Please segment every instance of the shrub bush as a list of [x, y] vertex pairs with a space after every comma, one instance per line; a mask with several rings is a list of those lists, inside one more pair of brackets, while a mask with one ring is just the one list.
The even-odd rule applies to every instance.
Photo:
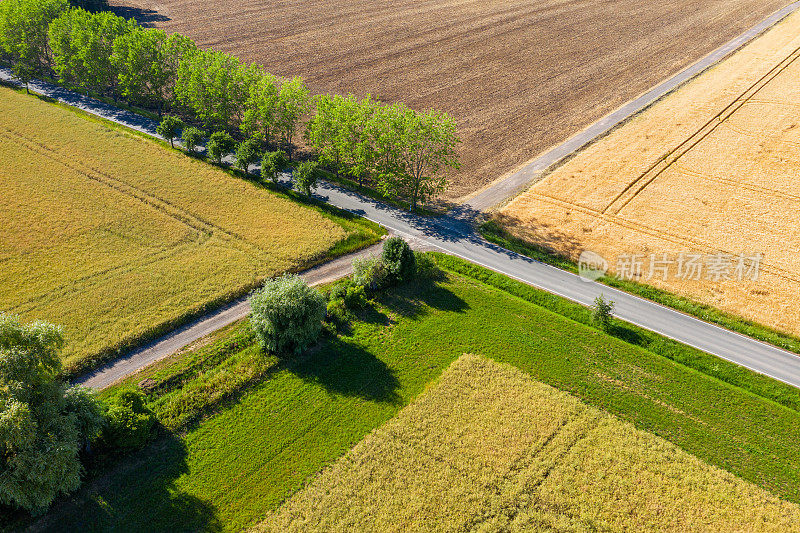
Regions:
[[390, 280], [394, 282], [406, 281], [414, 278], [416, 271], [415, 255], [407, 243], [401, 237], [391, 237], [384, 242], [383, 249], [382, 258], [388, 272]]
[[111, 450], [119, 450], [128, 451], [140, 449], [146, 444], [156, 423], [156, 417], [153, 411], [146, 406], [144, 394], [136, 390], [126, 389], [106, 401], [105, 415], [107, 424], [103, 431], [102, 440], [106, 447]]
[[611, 331], [612, 327], [613, 313], [614, 303], [605, 299], [603, 295], [600, 295], [595, 298], [592, 308], [592, 321], [595, 326], [606, 332]]
[[339, 300], [344, 300], [347, 293], [347, 290], [349, 287], [354, 285], [352, 281], [348, 279], [346, 279], [335, 284], [330, 290], [328, 297], [328, 301]]
[[298, 275], [287, 275], [266, 282], [263, 287], [252, 294], [249, 299], [252, 310], [250, 322], [262, 348], [279, 355], [290, 353], [298, 354], [317, 340], [322, 327], [322, 321], [325, 316], [326, 306], [323, 296], [316, 290], [310, 287]]
[[381, 257], [368, 257], [366, 258], [357, 258], [353, 260], [353, 282], [367, 290], [374, 291], [385, 287], [388, 283], [388, 271]]
[[350, 317], [347, 307], [343, 299], [333, 299], [328, 302], [326, 310], [326, 318], [328, 322], [338, 325], [342, 325], [349, 321]]
[[349, 309], [357, 309], [362, 308], [366, 305], [367, 299], [365, 291], [362, 286], [352, 284], [346, 288], [346, 292], [344, 298], [344, 302]]
[[426, 253], [420, 252], [414, 252], [416, 268], [416, 277], [419, 279], [429, 280], [438, 279], [441, 275], [441, 271], [432, 257]]

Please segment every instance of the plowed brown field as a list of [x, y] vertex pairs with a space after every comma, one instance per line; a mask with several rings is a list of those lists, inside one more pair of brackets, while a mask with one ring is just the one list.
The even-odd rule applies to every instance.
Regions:
[[201, 45], [230, 52], [246, 60], [258, 61], [277, 75], [303, 75], [315, 92], [373, 93], [388, 101], [400, 100], [416, 108], [437, 107], [456, 117], [462, 137], [462, 169], [454, 176], [447, 198], [457, 199], [484, 186], [517, 167], [734, 37], [789, 1], [785, 0], [677, 0], [670, 2], [643, 0], [291, 0], [277, 2], [258, 0], [111, 0], [111, 4], [147, 23], [191, 36]]
[[[591, 249], [606, 258], [612, 271], [630, 278], [633, 254], [639, 254], [642, 268], [638, 279], [787, 332], [800, 334], [800, 307], [796, 304], [800, 293], [800, 187], [800, 12], [795, 14], [715, 68], [680, 89], [564, 164], [501, 210], [500, 217], [514, 234], [577, 258], [582, 249]], [[757, 278], [736, 271], [741, 253], [750, 258], [762, 254]], [[681, 277], [679, 261], [681, 255], [703, 255], [697, 273]], [[662, 263], [650, 278], [651, 253]]]

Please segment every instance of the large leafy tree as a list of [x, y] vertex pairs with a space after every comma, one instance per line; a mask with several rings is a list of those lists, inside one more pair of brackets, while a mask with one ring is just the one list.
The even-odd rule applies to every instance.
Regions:
[[306, 142], [315, 149], [321, 164], [332, 169], [338, 176], [343, 169], [342, 154], [338, 142], [339, 132], [343, 126], [337, 118], [340, 96], [327, 94], [316, 97], [316, 103], [314, 117], [307, 125], [304, 135]]
[[374, 118], [378, 105], [369, 95], [361, 101], [351, 94], [347, 96], [333, 95], [324, 95], [317, 98], [315, 114], [307, 127], [305, 135], [306, 141], [318, 152], [320, 163], [334, 170], [338, 175], [343, 172], [355, 178], [361, 183], [364, 177], [368, 176], [375, 171], [376, 149], [371, 133], [370, 125]]
[[250, 323], [262, 348], [277, 355], [299, 354], [317, 340], [322, 329], [322, 323], [326, 309], [325, 299], [318, 291], [308, 286], [304, 280], [296, 275], [288, 275], [266, 281], [261, 289], [254, 291], [249, 299], [252, 310], [250, 317]]
[[258, 138], [268, 143], [273, 143], [276, 127], [278, 108], [278, 102], [280, 81], [276, 76], [266, 73], [260, 73], [250, 88], [250, 93], [246, 102], [241, 127], [242, 133], [249, 138]]
[[65, 12], [51, 23], [49, 30], [49, 42], [53, 53], [56, 72], [62, 81], [84, 89], [102, 94], [116, 95], [117, 71], [112, 60], [115, 40], [137, 28], [136, 21], [124, 19], [109, 12], [91, 13], [82, 9], [72, 9]]
[[0, 504], [38, 512], [45, 510], [57, 495], [71, 492], [80, 485], [82, 468], [78, 455], [83, 446], [100, 432], [103, 418], [96, 401], [85, 389], [67, 387], [58, 377], [61, 368], [59, 353], [64, 341], [60, 329], [50, 324], [39, 322], [24, 325], [15, 317], [0, 313]]
[[50, 23], [69, 8], [68, 0], [5, 0], [0, 3], [0, 55], [4, 55], [12, 62], [15, 75], [27, 86], [28, 82], [38, 74], [49, 74], [52, 66], [52, 59], [48, 39], [48, 30]]
[[258, 70], [256, 66], [243, 64], [236, 58], [224, 53], [211, 50], [196, 50], [185, 55], [178, 68], [175, 90], [176, 98], [185, 105], [209, 128], [222, 129], [232, 129], [238, 127], [241, 122], [246, 102], [250, 94], [251, 87], [258, 79]]
[[380, 187], [384, 193], [397, 196], [408, 201], [412, 210], [416, 209], [419, 203], [444, 191], [446, 187], [446, 171], [459, 167], [458, 156], [456, 148], [460, 141], [457, 134], [455, 121], [447, 114], [432, 110], [422, 113], [412, 110], [401, 104], [394, 104], [381, 114], [379, 140], [381, 164], [380, 175]]
[[277, 118], [276, 124], [287, 153], [291, 159], [293, 151], [293, 145], [294, 137], [303, 118], [310, 111], [311, 99], [309, 91], [301, 77], [295, 77], [282, 84], [278, 95]]
[[117, 74], [118, 88], [121, 95], [133, 103], [163, 109], [165, 102], [168, 84], [173, 83], [176, 72], [172, 70], [172, 62], [166, 60], [165, 56], [169, 54], [167, 33], [157, 29], [138, 27], [114, 40], [111, 62]]

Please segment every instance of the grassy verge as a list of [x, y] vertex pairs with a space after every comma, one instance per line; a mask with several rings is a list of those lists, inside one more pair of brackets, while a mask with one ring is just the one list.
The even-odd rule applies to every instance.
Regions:
[[[308, 479], [398, 412], [463, 353], [478, 353], [513, 365], [534, 377], [668, 440], [705, 461], [729, 471], [794, 502], [800, 501], [800, 412], [615, 336], [611, 336], [565, 316], [575, 311], [564, 301], [561, 315], [532, 302], [559, 309], [548, 294], [523, 293], [527, 286], [511, 281], [498, 283], [457, 258], [448, 263], [439, 259], [450, 273], [447, 280], [436, 284], [405, 285], [380, 296], [374, 305], [361, 312], [347, 334], [325, 339], [303, 358], [281, 361], [258, 353], [243, 321], [202, 346], [129, 379], [129, 385], [149, 376], [153, 381], [152, 402], [164, 424], [173, 427], [148, 448], [102, 470], [94, 471], [82, 490], [53, 509], [37, 526], [57, 525], [71, 530], [238, 529], [255, 523], [305, 484]], [[261, 365], [244, 378], [236, 374], [255, 365]]]
[[[612, 276], [605, 276], [597, 280], [602, 283], [721, 326], [725, 328], [796, 353], [800, 353], [800, 338], [770, 328], [735, 315], [672, 293], [641, 283]], [[480, 226], [481, 234], [490, 242], [497, 244], [520, 254], [574, 273], [578, 271], [577, 264], [572, 260], [515, 237], [511, 235], [494, 221], [489, 220]]]

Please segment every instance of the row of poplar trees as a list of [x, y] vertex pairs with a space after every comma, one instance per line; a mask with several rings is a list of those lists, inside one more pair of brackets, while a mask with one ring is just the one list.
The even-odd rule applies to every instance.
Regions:
[[286, 149], [290, 156], [301, 134], [307, 146], [317, 153], [321, 164], [337, 176], [350, 178], [379, 190], [385, 195], [405, 199], [412, 208], [445, 190], [448, 170], [458, 168], [456, 124], [450, 116], [436, 111], [417, 112], [401, 104], [386, 105], [369, 97], [326, 95], [312, 97], [302, 78], [283, 79], [223, 52], [200, 49], [190, 38], [141, 25], [107, 11], [93, 12], [71, 6], [67, 0], [5, 0], [0, 3], [0, 60], [10, 65], [18, 79], [26, 85], [35, 78], [47, 78], [90, 94], [126, 101], [130, 104], [180, 116], [187, 121], [201, 124], [208, 131], [227, 131], [237, 136]]

